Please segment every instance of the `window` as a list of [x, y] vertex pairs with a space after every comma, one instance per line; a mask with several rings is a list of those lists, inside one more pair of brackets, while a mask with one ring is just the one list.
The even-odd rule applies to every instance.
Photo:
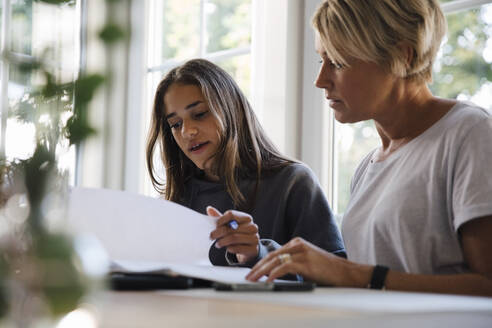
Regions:
[[[492, 110], [492, 47], [492, 1], [442, 1], [448, 24], [448, 32], [437, 58], [434, 68], [433, 83], [429, 86], [434, 94], [441, 97], [454, 98], [461, 100], [469, 100], [487, 109]], [[335, 123], [335, 144], [333, 178], [333, 206], [336, 213], [343, 213], [348, 203], [350, 180], [358, 163], [368, 152], [379, 145], [379, 138], [372, 122], [360, 122], [352, 125]], [[482, 4], [487, 2], [491, 4]]]
[[[2, 50], [17, 58], [29, 59], [35, 57], [45, 59], [51, 72], [59, 82], [69, 82], [77, 77], [79, 62], [79, 6], [73, 5], [56, 6], [28, 0], [2, 1], [7, 7], [2, 7]], [[29, 96], [35, 86], [44, 78], [31, 73], [23, 73], [8, 61], [2, 60], [1, 90], [2, 112], [2, 137], [0, 138], [2, 154], [9, 160], [16, 158], [24, 159], [30, 156], [34, 150], [36, 130], [31, 120], [20, 114], [25, 110], [31, 110], [33, 106], [37, 106], [37, 113], [48, 110], [47, 106], [33, 104], [32, 100]], [[75, 150], [66, 145], [58, 147], [60, 168], [68, 170], [72, 183], [74, 178], [75, 164]], [[61, 106], [57, 103], [48, 106]]]
[[[171, 69], [189, 59], [199, 57], [205, 58], [214, 62], [231, 74], [246, 95], [250, 95], [251, 50], [252, 0], [150, 0], [149, 5], [148, 35], [147, 100], [145, 107], [148, 111], [145, 120], [148, 126], [155, 90], [162, 77]], [[155, 194], [145, 171], [146, 181], [143, 193], [150, 194]], [[157, 165], [159, 160], [155, 160]]]

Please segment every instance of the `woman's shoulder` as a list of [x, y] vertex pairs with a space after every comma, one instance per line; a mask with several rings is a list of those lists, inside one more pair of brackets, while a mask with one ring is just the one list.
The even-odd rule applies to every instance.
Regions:
[[458, 144], [473, 132], [484, 128], [487, 129], [487, 125], [489, 125], [491, 120], [491, 113], [485, 109], [470, 102], [463, 102], [461, 101], [456, 103], [448, 113], [442, 118], [437, 126], [429, 136], [433, 138], [439, 135], [442, 137], [442, 141], [447, 143], [452, 142]]
[[470, 102], [458, 101], [452, 108], [446, 116], [444, 121], [446, 122], [449, 127], [453, 126], [460, 129], [472, 128], [477, 124], [486, 120], [490, 119], [491, 113], [485, 109]]

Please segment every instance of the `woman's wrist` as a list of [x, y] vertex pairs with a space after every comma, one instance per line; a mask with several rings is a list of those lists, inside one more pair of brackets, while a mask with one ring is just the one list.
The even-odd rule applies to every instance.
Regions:
[[335, 285], [343, 287], [366, 288], [370, 283], [374, 267], [375, 266], [365, 265], [359, 264], [345, 260], [346, 263], [344, 264], [345, 268], [340, 276], [340, 282], [335, 284]]
[[377, 289], [382, 290], [386, 289], [385, 283], [387, 275], [388, 275], [389, 269], [388, 267], [380, 265], [376, 265], [373, 269], [370, 282], [367, 286], [367, 288], [373, 289]]

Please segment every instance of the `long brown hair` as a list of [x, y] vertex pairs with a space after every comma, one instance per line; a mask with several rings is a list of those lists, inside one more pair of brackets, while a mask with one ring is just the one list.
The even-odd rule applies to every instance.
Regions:
[[[218, 123], [220, 138], [218, 149], [212, 160], [212, 172], [219, 177], [224, 184], [236, 207], [241, 208], [249, 208], [254, 202], [254, 196], [248, 202], [238, 187], [239, 179], [255, 177], [256, 181], [253, 195], [255, 196], [261, 180], [262, 173], [272, 171], [286, 166], [294, 162], [281, 154], [266, 135], [246, 98], [231, 76], [218, 66], [204, 59], [193, 59], [171, 70], [163, 79], [157, 88], [155, 96], [150, 129], [147, 142], [146, 157], [148, 171], [154, 188], [168, 200], [179, 202], [183, 198], [185, 181], [196, 173], [198, 169], [193, 163], [181, 150], [174, 139], [170, 128], [165, 118], [165, 108], [164, 97], [170, 86], [176, 83], [184, 85], [194, 85], [200, 88], [208, 106]], [[157, 146], [159, 146], [166, 173], [165, 179], [158, 176], [153, 163], [154, 153]]]

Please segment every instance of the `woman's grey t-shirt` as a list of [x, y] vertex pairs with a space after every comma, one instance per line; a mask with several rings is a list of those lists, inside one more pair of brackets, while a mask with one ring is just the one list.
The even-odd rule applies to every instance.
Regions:
[[[327, 200], [313, 172], [306, 165], [295, 163], [280, 169], [273, 173], [265, 174], [260, 183], [253, 208], [249, 213], [258, 227], [261, 240], [259, 257], [245, 265], [252, 266], [270, 251], [277, 248], [286, 243], [294, 237], [298, 236], [328, 251], [345, 257], [345, 251], [339, 230], [335, 222]], [[208, 181], [195, 177], [188, 180], [185, 184], [185, 196], [181, 204], [201, 213], [206, 213], [206, 207], [210, 205], [222, 212], [235, 208], [232, 199], [226, 191], [223, 184]], [[216, 265], [228, 265], [225, 255], [225, 248], [219, 249], [212, 246], [210, 250], [210, 261]], [[255, 186], [256, 180], [242, 180], [239, 185], [241, 192], [248, 198]]]
[[371, 162], [374, 150], [363, 160], [356, 171], [351, 184], [351, 198], [342, 222], [342, 233], [349, 259], [360, 263], [385, 265], [396, 271], [425, 274], [439, 274], [460, 273], [468, 271], [460, 244], [458, 229], [465, 223], [476, 218], [492, 215], [492, 119], [484, 109], [466, 103], [457, 103], [448, 113], [426, 131], [381, 162]]

